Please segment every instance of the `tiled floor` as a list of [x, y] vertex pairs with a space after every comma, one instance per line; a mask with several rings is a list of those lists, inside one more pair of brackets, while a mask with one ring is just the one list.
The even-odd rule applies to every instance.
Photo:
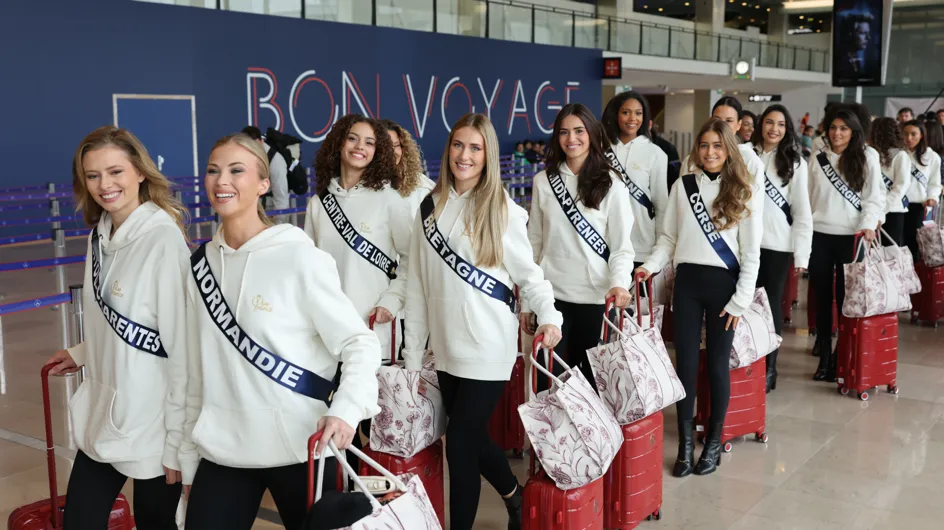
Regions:
[[[944, 331], [915, 327], [902, 319], [900, 334], [899, 396], [880, 393], [867, 402], [837, 395], [834, 385], [809, 381], [816, 362], [807, 352], [811, 340], [802, 332], [787, 332], [780, 359], [781, 378], [768, 403], [768, 445], [749, 439], [735, 443], [732, 453], [724, 455], [719, 472], [711, 476], [676, 479], [669, 475], [677, 444], [674, 406], [666, 410], [664, 505], [662, 521], [643, 523], [640, 528], [667, 529], [936, 529], [944, 528], [944, 502], [940, 501], [944, 477], [944, 349], [941, 345]], [[42, 406], [38, 376], [39, 366], [59, 346], [58, 315], [47, 308], [3, 317], [0, 325], [0, 522], [16, 507], [48, 496], [43, 444]], [[54, 275], [47, 270], [0, 273], [0, 294], [7, 302], [54, 292]], [[57, 379], [53, 386], [55, 433], [59, 447], [60, 491], [65, 487], [71, 457], [64, 412], [65, 382]], [[477, 530], [504, 530], [506, 517], [502, 503], [493, 490], [484, 483]], [[48, 257], [52, 252], [45, 246], [21, 248], [0, 247], [3, 261]], [[523, 483], [527, 474], [522, 460], [513, 460], [513, 467]], [[81, 266], [71, 266], [68, 280], [81, 282]], [[84, 252], [82, 240], [69, 242], [69, 254]], [[805, 328], [805, 310], [794, 311], [796, 326]], [[254, 529], [281, 528], [260, 518]], [[275, 512], [264, 511], [263, 518], [271, 518]]]

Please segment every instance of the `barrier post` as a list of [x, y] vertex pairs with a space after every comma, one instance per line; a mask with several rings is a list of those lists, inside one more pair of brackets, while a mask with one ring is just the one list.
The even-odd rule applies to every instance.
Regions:
[[[290, 197], [290, 202], [289, 207], [294, 210], [297, 206], [297, 197], [293, 193]], [[298, 213], [291, 213], [291, 221], [294, 226], [299, 226], [298, 221]]]
[[[49, 201], [49, 215], [52, 217], [56, 217], [60, 215], [60, 206], [57, 198], [51, 198]], [[47, 192], [53, 195], [56, 191], [56, 187], [55, 183], [47, 183]], [[51, 224], [51, 229], [56, 230], [61, 228], [61, 223], [57, 221]], [[53, 239], [54, 250], [55, 252], [56, 244], [55, 239]], [[57, 310], [57, 306], [53, 306], [53, 310]]]
[[[65, 257], [66, 253], [66, 246], [64, 230], [60, 228], [55, 228], [52, 232], [54, 248], [54, 256], [57, 258]], [[70, 346], [68, 330], [69, 325], [68, 318], [65, 311], [60, 310], [58, 306], [52, 306], [53, 310], [59, 310], [60, 313], [61, 334], [63, 349]], [[64, 265], [55, 266], [56, 284], [56, 293], [62, 293], [67, 290], [66, 279], [66, 270]]]
[[[71, 297], [68, 312], [71, 324], [71, 334], [70, 346], [77, 345], [84, 341], [83, 285], [70, 285], [69, 290]], [[84, 380], [85, 370], [84, 365], [77, 372], [64, 375], [66, 404], [70, 402], [77, 390]], [[68, 435], [67, 448], [76, 449], [71, 422], [71, 414], [65, 414], [66, 427], [65, 431]]]
[[[198, 205], [200, 201], [200, 197], [199, 193], [200, 189], [198, 180], [194, 180], [193, 191], [198, 193], [195, 200]], [[202, 224], [196, 224], [196, 239], [202, 239]], [[196, 217], [201, 217], [201, 208], [198, 207], [194, 209], [193, 216]], [[215, 235], [215, 229], [214, 232]]]

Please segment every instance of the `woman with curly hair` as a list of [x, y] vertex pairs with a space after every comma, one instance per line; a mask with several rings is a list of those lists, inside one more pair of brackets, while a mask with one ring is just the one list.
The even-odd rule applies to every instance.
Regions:
[[[578, 366], [592, 385], [594, 377], [585, 351], [596, 346], [603, 319], [605, 299], [615, 297], [617, 307], [625, 307], [630, 300], [634, 254], [632, 241], [633, 213], [626, 187], [604, 154], [604, 137], [602, 125], [584, 104], [567, 104], [556, 116], [545, 169], [535, 176], [528, 232], [535, 259], [554, 288], [555, 306], [564, 317], [562, 354], [570, 366]], [[524, 306], [520, 315], [521, 328], [533, 335], [532, 313]]]
[[344, 293], [351, 299], [362, 318], [377, 317], [375, 329], [385, 354], [390, 351], [391, 323], [403, 307], [406, 282], [406, 263], [414, 215], [408, 200], [401, 195], [403, 183], [397, 168], [393, 144], [384, 127], [375, 120], [352, 114], [343, 117], [336, 122], [315, 157], [316, 195], [309, 203], [306, 214], [305, 232], [314, 240], [316, 247], [329, 253], [336, 261]]
[[909, 203], [906, 194], [911, 185], [911, 162], [907, 152], [903, 149], [904, 145], [901, 128], [896, 120], [892, 118], [884, 117], [876, 119], [872, 124], [870, 135], [871, 147], [878, 152], [880, 160], [882, 176], [885, 185], [886, 193], [883, 228], [892, 238], [891, 244], [898, 246], [904, 246], [904, 225]]
[[[673, 304], [678, 374], [687, 396], [677, 404], [679, 436], [678, 457], [672, 473], [679, 478], [693, 473], [703, 475], [714, 472], [720, 463], [722, 429], [730, 395], [729, 359], [736, 327], [741, 315], [752, 301], [758, 272], [763, 231], [763, 184], [752, 177], [740, 153], [739, 142], [733, 128], [720, 119], [712, 118], [698, 134], [690, 156], [697, 166], [696, 173], [684, 176], [671, 187], [663, 229], [655, 249], [646, 262], [635, 271], [638, 277], [646, 278], [672, 261], [677, 270]], [[698, 464], [694, 464], [693, 420], [703, 321], [706, 334], [707, 366], [711, 402], [706, 443]]]
[[434, 188], [435, 183], [423, 173], [421, 152], [411, 134], [393, 120], [381, 120], [380, 124], [384, 127], [391, 141], [395, 156], [395, 163], [400, 181], [399, 194], [408, 200], [414, 216], [423, 198]]
[[942, 192], [941, 175], [941, 158], [928, 144], [929, 135], [925, 124], [919, 120], [911, 120], [902, 126], [905, 147], [910, 156], [911, 165], [910, 170], [912, 177], [911, 184], [907, 191], [907, 198], [909, 202], [908, 210], [904, 222], [904, 240], [911, 251], [916, 263], [920, 256], [916, 235], [917, 230], [922, 226], [925, 214], [925, 208], [935, 206]]

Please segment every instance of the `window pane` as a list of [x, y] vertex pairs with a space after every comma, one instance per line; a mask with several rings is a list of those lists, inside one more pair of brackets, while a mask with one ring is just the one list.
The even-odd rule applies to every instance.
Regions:
[[[433, 23], [432, 0], [376, 0], [377, 12], [377, 25], [381, 26], [424, 31], [432, 31]], [[367, 9], [369, 13], [370, 8], [368, 3]]]
[[371, 0], [306, 0], [306, 10], [305, 15], [307, 19], [311, 19], [368, 25], [372, 24]]
[[301, 4], [299, 0], [222, 0], [221, 7], [227, 10], [242, 12], [262, 14], [267, 14], [299, 18], [301, 15]]
[[135, 0], [138, 1], [143, 1], [153, 3], [187, 6], [193, 7], [216, 8], [216, 0]]

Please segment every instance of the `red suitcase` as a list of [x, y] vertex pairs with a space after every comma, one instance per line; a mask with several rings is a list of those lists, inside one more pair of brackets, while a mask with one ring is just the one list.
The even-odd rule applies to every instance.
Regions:
[[[410, 473], [415, 474], [421, 479], [432, 504], [436, 510], [441, 526], [445, 529], [444, 477], [443, 472], [443, 442], [440, 440], [411, 457], [401, 457], [373, 451], [366, 447], [361, 451], [395, 475]], [[361, 461], [358, 473], [362, 476], [376, 476], [380, 474], [365, 462]]]
[[[523, 454], [525, 434], [524, 429], [518, 413], [518, 407], [524, 403], [525, 385], [524, 361], [523, 356], [518, 356], [513, 368], [510, 379], [506, 385], [489, 422], [489, 433], [492, 439], [505, 451], [513, 451], [515, 456], [519, 457]], [[523, 350], [521, 346], [522, 336], [519, 328], [519, 350]]]
[[944, 318], [944, 266], [928, 267], [923, 262], [917, 262], [914, 267], [920, 279], [922, 290], [911, 296], [912, 306], [911, 322], [916, 324], [922, 321], [937, 328], [937, 321]]
[[664, 430], [663, 413], [660, 411], [650, 416], [623, 426], [624, 443], [603, 479], [604, 483], [604, 528], [616, 530], [629, 530], [635, 528], [642, 520], [661, 519], [663, 472], [663, 434]]
[[[730, 371], [731, 393], [722, 433], [723, 452], [728, 452], [732, 450], [731, 440], [751, 434], [755, 434], [755, 440], [764, 443], [768, 442], [768, 436], [765, 431], [766, 409], [766, 359], [760, 359], [752, 365]], [[710, 393], [705, 360], [706, 352], [702, 350], [700, 363], [697, 396], [697, 410], [695, 422], [699, 440], [704, 441], [710, 413]]]
[[[535, 456], [532, 450], [530, 461], [529, 478], [523, 490], [522, 530], [598, 530], [604, 527], [604, 482], [601, 478], [582, 487], [566, 491], [559, 489], [543, 470], [537, 470]], [[536, 362], [537, 346], [541, 337], [536, 337], [532, 351], [532, 364]], [[537, 387], [536, 369], [532, 368], [532, 388], [536, 393]]]
[[853, 390], [862, 401], [869, 400], [869, 390], [885, 384], [889, 393], [897, 394], [898, 315], [893, 313], [864, 318], [843, 318], [841, 323], [837, 349], [837, 383], [840, 393], [845, 395]]
[[792, 313], [793, 307], [798, 303], [798, 286], [799, 276], [796, 270], [793, 266], [792, 259], [786, 277], [781, 306], [784, 322], [789, 324], [792, 320]]
[[[66, 497], [58, 495], [57, 486], [55, 455], [52, 429], [48, 379], [48, 372], [56, 363], [52, 363], [44, 366], [41, 371], [47, 453], [47, 462], [50, 494], [50, 498], [13, 510], [8, 519], [8, 530], [61, 530], [63, 522], [63, 515]], [[131, 512], [131, 507], [124, 495], [119, 494], [113, 507], [108, 522], [107, 530], [132, 530], [135, 525]], [[52, 499], [56, 499], [56, 509], [53, 509]]]

